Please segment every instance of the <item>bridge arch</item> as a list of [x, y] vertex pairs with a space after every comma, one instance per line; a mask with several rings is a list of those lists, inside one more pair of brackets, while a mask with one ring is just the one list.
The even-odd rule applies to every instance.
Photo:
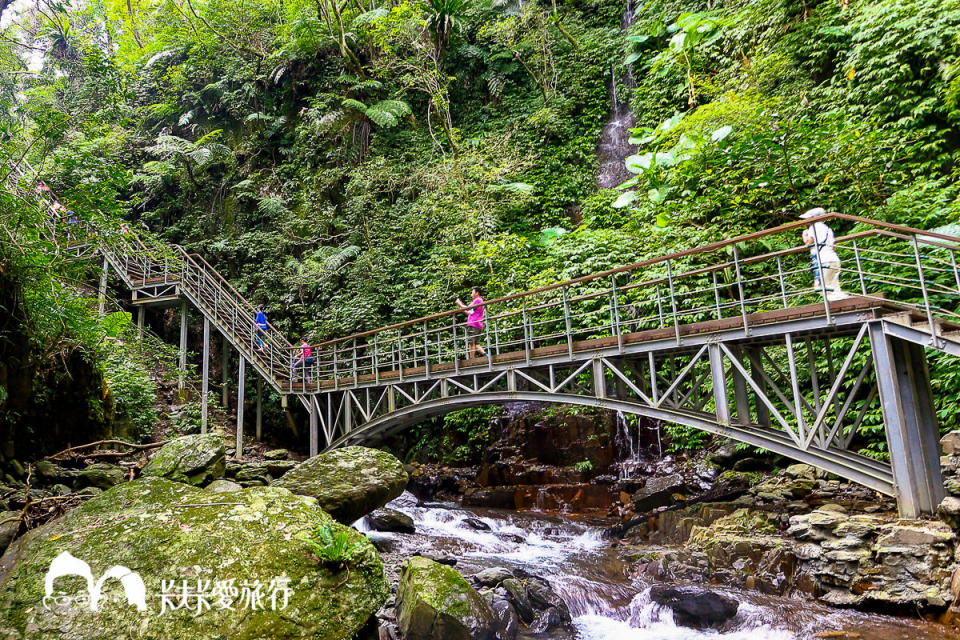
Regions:
[[811, 465], [891, 496], [896, 495], [890, 466], [867, 457], [833, 447], [826, 449], [799, 449], [786, 437], [773, 430], [734, 428], [712, 422], [704, 417], [675, 410], [654, 408], [631, 401], [569, 394], [554, 394], [543, 392], [484, 392], [447, 398], [439, 398], [403, 408], [363, 424], [332, 442], [327, 449], [356, 444], [371, 444], [429, 418], [441, 416], [460, 409], [509, 403], [529, 403], [579, 405], [616, 411], [686, 426], [755, 446], [761, 447], [797, 461]]

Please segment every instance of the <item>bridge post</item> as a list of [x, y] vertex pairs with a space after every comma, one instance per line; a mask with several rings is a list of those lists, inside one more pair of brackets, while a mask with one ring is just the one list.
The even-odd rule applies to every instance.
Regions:
[[869, 333], [900, 515], [907, 518], [933, 513], [945, 494], [939, 462], [939, 434], [932, 397], [928, 369], [923, 347], [886, 335], [880, 322], [874, 322], [869, 325]]
[[109, 263], [106, 256], [103, 261], [102, 271], [98, 289], [99, 303], [99, 313], [101, 316], [105, 314], [106, 306], [106, 298], [107, 282], [109, 270]]
[[180, 342], [179, 346], [178, 377], [178, 390], [182, 391], [185, 386], [185, 378], [187, 350], [188, 329], [187, 322], [187, 303], [185, 300], [181, 302], [180, 315]]
[[710, 343], [708, 346], [708, 351], [717, 421], [724, 425], [729, 425], [731, 421], [729, 405], [727, 394], [725, 369], [723, 361], [723, 353], [719, 343]]
[[[763, 365], [760, 352], [761, 347], [752, 346], [745, 347], [744, 351], [750, 363], [750, 372], [751, 376], [756, 383], [761, 393], [765, 395], [767, 391], [766, 381], [762, 377]], [[771, 426], [769, 408], [755, 392], [757, 419], [757, 424], [767, 427]]]
[[[746, 425], [750, 424], [750, 410], [748, 392], [748, 386], [745, 378], [736, 367], [732, 367], [731, 372], [733, 379], [734, 393], [736, 413], [736, 419], [739, 424]], [[743, 351], [739, 345], [731, 345], [729, 348], [730, 352], [739, 362], [742, 366], [744, 364]]]
[[137, 340], [142, 341], [144, 330], [146, 307], [143, 305], [141, 305], [137, 315], [137, 329], [138, 327]]
[[236, 445], [235, 454], [237, 460], [242, 459], [243, 436], [244, 403], [245, 381], [245, 358], [240, 354], [238, 366], [239, 371], [238, 376], [237, 403], [237, 416]]
[[599, 358], [594, 358], [592, 362], [593, 381], [594, 393], [595, 397], [599, 399], [607, 398], [605, 374], [602, 360]]
[[318, 455], [318, 416], [319, 410], [317, 401], [314, 396], [310, 396], [309, 436], [309, 456], [312, 457]]
[[201, 403], [202, 407], [201, 418], [201, 433], [205, 435], [207, 431], [208, 413], [209, 371], [209, 347], [210, 327], [209, 318], [204, 315], [203, 330], [203, 344], [202, 367], [202, 398]]
[[229, 408], [229, 366], [230, 344], [225, 334], [222, 334], [222, 405], [225, 410]]
[[256, 401], [256, 440], [261, 442], [262, 438], [262, 378], [257, 377], [256, 392], [257, 396]]

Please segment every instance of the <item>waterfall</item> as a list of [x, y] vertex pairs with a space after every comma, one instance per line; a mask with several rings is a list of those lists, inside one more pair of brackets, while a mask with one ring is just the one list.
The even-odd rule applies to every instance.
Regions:
[[[608, 88], [611, 104], [611, 114], [602, 132], [597, 152], [601, 160], [601, 169], [597, 179], [597, 185], [602, 188], [613, 188], [631, 177], [624, 164], [625, 159], [631, 152], [629, 141], [631, 128], [635, 126], [635, 118], [628, 104], [628, 95], [622, 101], [618, 95], [618, 83], [614, 67], [612, 64]], [[621, 30], [626, 31], [632, 26], [634, 18], [634, 9], [632, 0], [627, 0], [624, 12], [621, 19]], [[632, 65], [627, 64], [623, 79], [623, 87], [629, 91], [635, 87]]]

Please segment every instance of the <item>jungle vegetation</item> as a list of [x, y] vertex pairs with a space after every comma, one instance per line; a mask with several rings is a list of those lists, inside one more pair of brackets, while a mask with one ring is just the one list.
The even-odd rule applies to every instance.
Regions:
[[[95, 210], [143, 226], [206, 257], [286, 333], [320, 340], [451, 308], [475, 284], [494, 297], [789, 221], [814, 206], [928, 229], [960, 221], [960, 2], [953, 0], [565, 0], [88, 0], [0, 0], [0, 180], [22, 158], [76, 211]], [[0, 408], [11, 418], [9, 370], [31, 362], [36, 402], [79, 364], [102, 372], [119, 364], [96, 349], [106, 329], [73, 285], [94, 279], [30, 233], [29, 204], [6, 190], [0, 199], [0, 269], [6, 325], [0, 347]], [[610, 113], [610, 78], [636, 115], [635, 153], [625, 160], [634, 177], [623, 189], [598, 189], [597, 141]], [[937, 366], [934, 381], [943, 390], [960, 388], [960, 371]], [[959, 408], [944, 402], [940, 421], [956, 427]], [[132, 386], [130, 402], [151, 391], [146, 383]], [[132, 356], [123, 370], [138, 370]]]

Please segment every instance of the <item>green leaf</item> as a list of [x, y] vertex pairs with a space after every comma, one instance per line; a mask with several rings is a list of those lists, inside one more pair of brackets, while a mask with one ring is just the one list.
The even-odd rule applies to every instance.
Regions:
[[733, 129], [730, 125], [726, 125], [721, 127], [714, 131], [711, 135], [711, 140], [714, 142], [719, 142], [725, 139], [732, 133]]
[[667, 186], [663, 186], [658, 188], [651, 188], [648, 192], [648, 197], [653, 204], [660, 204], [665, 201], [668, 196], [672, 192], [672, 188]]
[[624, 208], [630, 205], [635, 201], [637, 196], [636, 192], [631, 190], [623, 193], [610, 205], [614, 208]]
[[626, 167], [629, 171], [635, 174], [639, 174], [649, 170], [654, 162], [654, 153], [646, 153], [644, 154], [637, 154], [629, 156], [625, 161]]
[[367, 110], [367, 106], [363, 103], [355, 99], [347, 98], [342, 101], [341, 105], [345, 108], [353, 109], [365, 113]]
[[668, 215], [662, 212], [657, 214], [656, 221], [656, 226], [662, 228], [668, 227], [670, 223], [670, 219]]
[[642, 52], [632, 52], [627, 55], [624, 61], [624, 64], [627, 65], [631, 64], [642, 57]]
[[643, 43], [649, 40], [652, 37], [648, 35], [634, 35], [626, 37], [627, 42], [639, 43]]

